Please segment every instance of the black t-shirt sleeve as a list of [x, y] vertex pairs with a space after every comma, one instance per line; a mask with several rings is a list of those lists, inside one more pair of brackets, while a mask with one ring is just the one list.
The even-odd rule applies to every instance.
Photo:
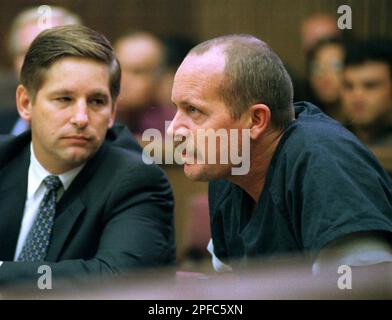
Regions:
[[230, 188], [228, 183], [223, 180], [217, 180], [209, 183], [208, 189], [209, 207], [210, 215], [211, 231], [211, 235], [214, 247], [214, 252], [215, 256], [222, 260], [227, 259], [228, 255], [226, 245], [223, 228], [224, 228], [223, 218], [222, 214], [219, 209], [219, 207], [223, 199], [227, 194]]
[[289, 177], [286, 200], [290, 208], [294, 229], [306, 251], [318, 251], [330, 242], [350, 233], [365, 231], [383, 231], [392, 232], [392, 198], [391, 181], [373, 156], [360, 144], [341, 143], [334, 145], [318, 145], [311, 149], [304, 152], [291, 163], [293, 172]]

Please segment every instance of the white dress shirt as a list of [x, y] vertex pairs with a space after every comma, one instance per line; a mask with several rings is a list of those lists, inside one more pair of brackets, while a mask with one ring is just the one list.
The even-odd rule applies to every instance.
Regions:
[[[46, 188], [42, 181], [47, 177], [52, 174], [45, 169], [38, 161], [35, 156], [32, 143], [30, 149], [31, 149], [30, 164], [28, 172], [28, 180], [27, 195], [25, 204], [24, 213], [19, 234], [17, 245], [14, 257], [14, 261], [16, 261], [22, 249], [29, 232], [38, 213], [39, 206], [42, 201], [46, 191]], [[59, 189], [57, 196], [57, 202], [69, 187], [72, 182], [79, 172], [81, 171], [85, 164], [78, 167], [59, 175], [58, 176], [62, 183], [62, 188]]]

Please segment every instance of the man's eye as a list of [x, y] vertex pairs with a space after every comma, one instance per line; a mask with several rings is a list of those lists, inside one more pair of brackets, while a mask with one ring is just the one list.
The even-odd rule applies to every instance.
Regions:
[[366, 82], [364, 86], [365, 88], [366, 89], [371, 90], [377, 88], [379, 85], [379, 83], [375, 82], [367, 82], [367, 84]]
[[65, 103], [66, 102], [70, 102], [71, 100], [71, 98], [69, 97], [59, 97], [55, 99], [56, 101]]
[[104, 105], [106, 104], [105, 100], [101, 99], [93, 99], [91, 102], [92, 104], [97, 105]]
[[193, 114], [200, 113], [200, 112], [197, 108], [190, 106], [188, 110], [189, 110], [189, 113]]
[[349, 91], [347, 90], [351, 90], [353, 89], [353, 85], [349, 83], [345, 82], [343, 82], [343, 89]]

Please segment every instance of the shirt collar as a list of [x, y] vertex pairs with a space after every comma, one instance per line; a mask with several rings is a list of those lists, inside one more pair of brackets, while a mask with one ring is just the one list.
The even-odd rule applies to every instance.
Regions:
[[[32, 142], [30, 148], [31, 153], [30, 158], [30, 164], [28, 176], [28, 190], [27, 197], [30, 198], [33, 196], [41, 185], [44, 179], [48, 176], [52, 174], [43, 167], [39, 162], [36, 157], [34, 152]], [[83, 168], [85, 165], [85, 163], [77, 167], [59, 175], [57, 175], [61, 181], [63, 186], [64, 190], [67, 190], [77, 175]]]

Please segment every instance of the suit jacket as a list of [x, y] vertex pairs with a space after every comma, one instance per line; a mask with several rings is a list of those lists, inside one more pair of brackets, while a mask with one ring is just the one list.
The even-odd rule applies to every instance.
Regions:
[[172, 192], [164, 174], [158, 166], [144, 164], [141, 157], [141, 149], [126, 128], [118, 125], [108, 131], [105, 142], [73, 181], [57, 204], [52, 236], [45, 263], [12, 262], [14, 256], [24, 210], [27, 192], [27, 178], [30, 159], [31, 132], [28, 131], [16, 137], [0, 137], [0, 261], [6, 261], [0, 268], [0, 285], [10, 285], [22, 281], [36, 286], [39, 275], [37, 271], [39, 266], [44, 264], [51, 266], [54, 288], [56, 279], [66, 277], [68, 281], [83, 281], [91, 276], [110, 274], [117, 275], [135, 268], [162, 266], [172, 264], [175, 259]]
[[11, 107], [7, 107], [0, 110], [0, 134], [10, 134], [15, 125], [19, 118], [19, 114], [18, 114], [16, 106], [12, 106], [12, 109]]

